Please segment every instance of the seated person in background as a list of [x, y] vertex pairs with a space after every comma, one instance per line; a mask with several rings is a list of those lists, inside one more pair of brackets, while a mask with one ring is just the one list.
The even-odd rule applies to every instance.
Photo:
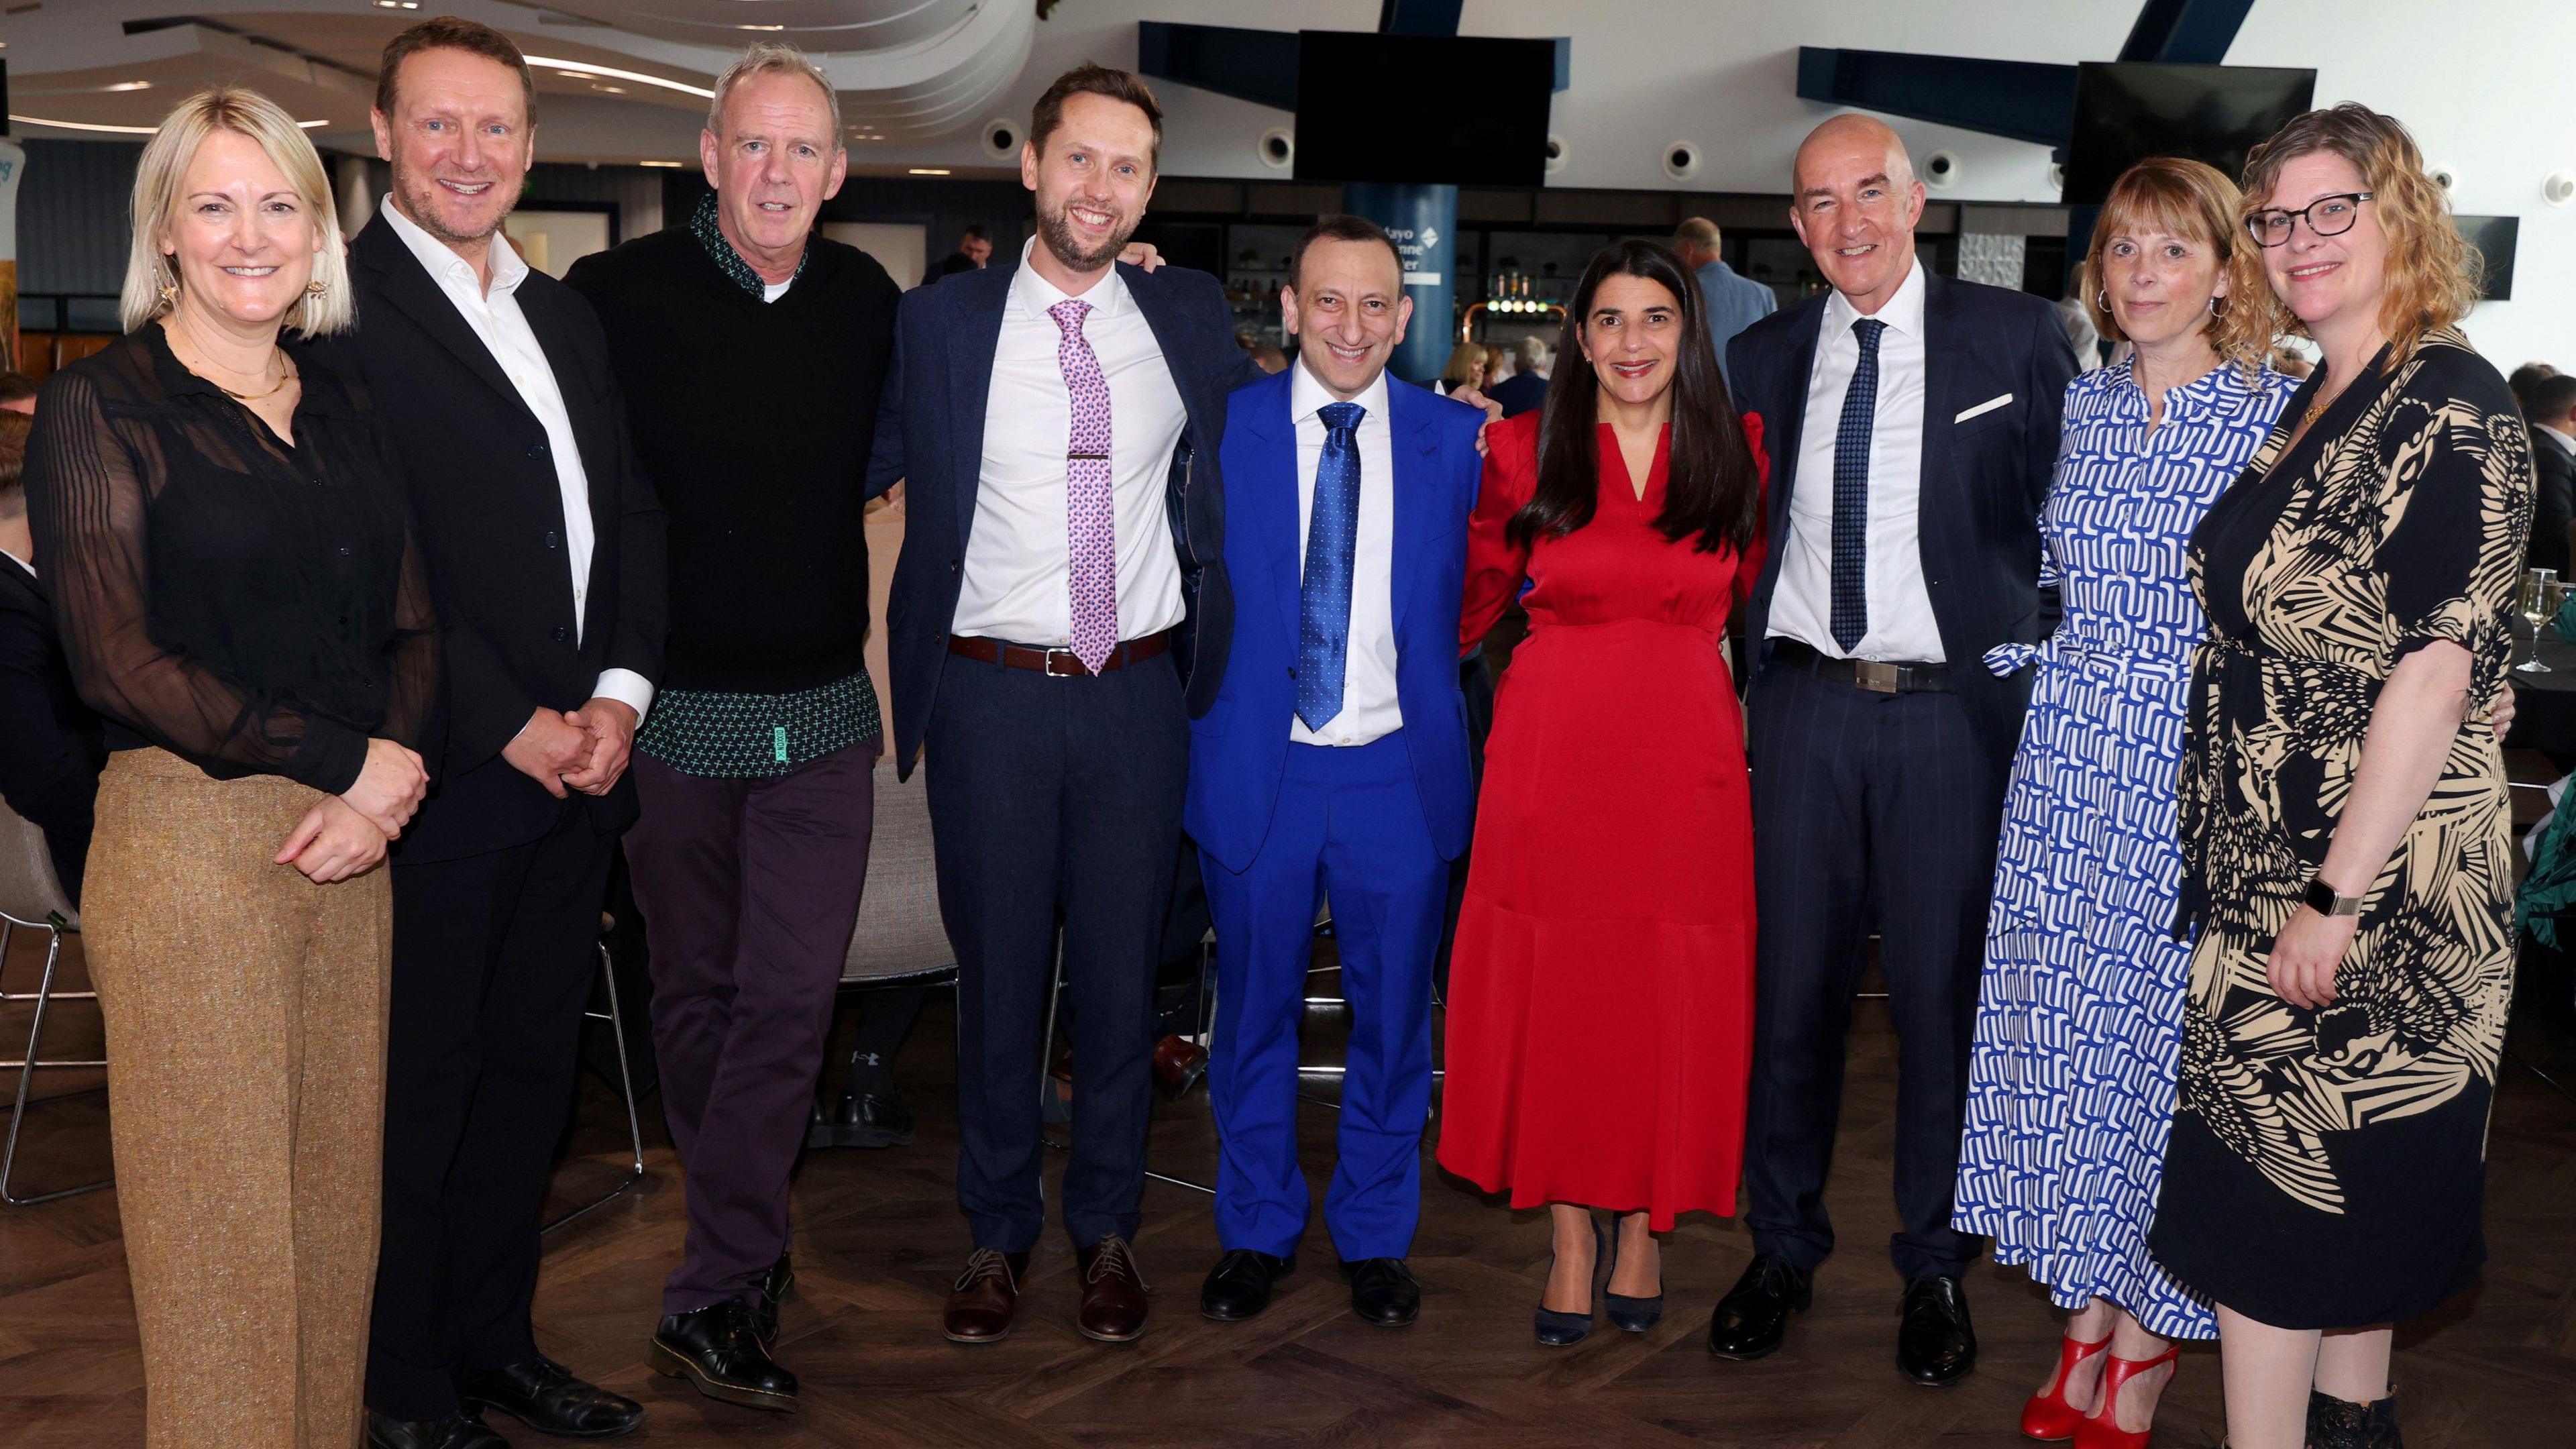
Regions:
[[1481, 343], [1461, 342], [1453, 351], [1444, 369], [1438, 388], [1444, 396], [1462, 387], [1483, 389], [1488, 381], [1489, 362], [1486, 348]]
[[2537, 489], [2525, 567], [2550, 569], [2565, 578], [2570, 564], [2570, 522], [2576, 520], [2576, 375], [2553, 374], [2535, 381], [2522, 405], [2531, 438]]
[[[32, 567], [33, 550], [22, 476], [31, 420], [8, 398], [0, 395], [0, 551], [9, 557], [0, 563], [0, 793], [13, 811], [44, 830], [57, 877], [67, 898], [77, 905], [92, 828], [94, 796], [105, 756], [98, 720], [77, 698], [55, 628], [52, 609]], [[0, 374], [0, 391], [12, 380], [26, 381], [20, 373]]]
[[19, 371], [0, 371], [0, 410], [32, 417], [35, 413], [38, 384], [36, 380]]
[[1502, 406], [1506, 418], [1537, 410], [1545, 399], [1553, 361], [1553, 350], [1545, 340], [1534, 335], [1520, 339], [1514, 350], [1515, 372], [1511, 377], [1493, 383], [1484, 390], [1487, 396]]

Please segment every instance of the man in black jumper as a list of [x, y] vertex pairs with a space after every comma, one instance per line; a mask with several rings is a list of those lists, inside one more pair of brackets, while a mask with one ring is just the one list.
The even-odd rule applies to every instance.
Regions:
[[864, 252], [811, 234], [816, 213], [845, 176], [837, 106], [827, 80], [791, 46], [755, 44], [718, 81], [700, 151], [712, 195], [689, 222], [580, 261], [567, 279], [594, 304], [610, 337], [639, 452], [670, 516], [670, 629], [664, 681], [633, 758], [643, 815], [626, 840], [634, 888], [652, 943], [654, 1029], [669, 1127], [685, 1167], [688, 1223], [684, 1261], [668, 1280], [649, 1361], [719, 1399], [759, 1408], [794, 1408], [797, 1380], [767, 1356], [788, 1278], [788, 1192], [865, 878], [880, 720], [862, 652], [867, 629], [866, 470], [900, 291]]

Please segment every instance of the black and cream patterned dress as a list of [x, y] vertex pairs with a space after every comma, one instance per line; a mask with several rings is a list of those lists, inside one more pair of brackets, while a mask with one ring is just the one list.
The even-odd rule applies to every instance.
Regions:
[[[2179, 795], [2185, 870], [2181, 924], [2198, 929], [2184, 1024], [2178, 1105], [2152, 1246], [2170, 1273], [2220, 1304], [2279, 1328], [2344, 1328], [2414, 1317], [2472, 1279], [2480, 1263], [2484, 1133], [2512, 987], [2512, 863], [2506, 781], [2488, 715], [2512, 653], [2507, 629], [2535, 491], [2528, 442], [2504, 380], [2453, 330], [2429, 333], [2402, 362], [2387, 349], [2285, 455], [2286, 438], [2326, 380], [2322, 368], [2293, 399], [2247, 471], [2193, 535], [2191, 580], [2212, 624], [2198, 657]], [[2351, 788], [2379, 687], [2403, 656], [2441, 640], [2472, 654], [2471, 705], [2429, 799], [2369, 889], [2355, 939], [2336, 976], [2338, 999], [2320, 1012], [2286, 1004], [2265, 977], [2269, 950], [2324, 856]]]

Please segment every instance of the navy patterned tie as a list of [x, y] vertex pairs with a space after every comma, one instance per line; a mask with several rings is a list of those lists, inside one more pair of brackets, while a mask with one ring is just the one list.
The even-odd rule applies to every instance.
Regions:
[[1843, 652], [1850, 652], [1868, 632], [1866, 573], [1870, 449], [1878, 386], [1878, 358], [1880, 335], [1888, 324], [1873, 318], [1859, 318], [1852, 324], [1859, 343], [1859, 358], [1843, 402], [1835, 444], [1832, 524], [1831, 633]]
[[1336, 402], [1318, 410], [1327, 431], [1316, 473], [1302, 574], [1297, 703], [1297, 714], [1310, 730], [1318, 730], [1340, 713], [1343, 701], [1355, 555], [1361, 468], [1354, 435], [1365, 410], [1355, 403]]

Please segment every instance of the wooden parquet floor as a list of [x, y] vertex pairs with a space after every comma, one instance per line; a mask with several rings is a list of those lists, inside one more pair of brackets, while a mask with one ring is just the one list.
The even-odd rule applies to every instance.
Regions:
[[[1746, 1235], [1729, 1221], [1687, 1220], [1665, 1248], [1669, 1315], [1642, 1337], [1602, 1329], [1571, 1351], [1535, 1348], [1529, 1323], [1549, 1253], [1543, 1215], [1514, 1214], [1427, 1168], [1425, 1218], [1412, 1262], [1426, 1290], [1422, 1321], [1407, 1330], [1372, 1329], [1351, 1318], [1320, 1222], [1271, 1313], [1249, 1325], [1208, 1324], [1195, 1311], [1196, 1284], [1218, 1251], [1206, 1196], [1151, 1183], [1139, 1251], [1159, 1298], [1156, 1320], [1138, 1344], [1097, 1346], [1073, 1332], [1071, 1254], [1059, 1235], [1042, 1245], [1019, 1332], [999, 1346], [952, 1347], [938, 1333], [940, 1303], [969, 1243], [952, 1195], [955, 1138], [948, 1005], [935, 1000], [901, 1063], [921, 1135], [906, 1149], [814, 1155], [795, 1188], [801, 1295], [787, 1306], [778, 1356], [804, 1380], [804, 1411], [774, 1416], [714, 1403], [645, 1369], [642, 1350], [682, 1234], [678, 1170], [648, 1098], [649, 1179], [551, 1239], [536, 1312], [541, 1343], [561, 1361], [649, 1405], [639, 1444], [817, 1449], [821, 1446], [1464, 1446], [2015, 1446], [2018, 1405], [2051, 1363], [2057, 1319], [2022, 1274], [1981, 1263], [1969, 1286], [1984, 1351], [1979, 1372], [1947, 1392], [1911, 1387], [1892, 1368], [1897, 1283], [1879, 1247], [1893, 1227], [1888, 1181], [1894, 1045], [1882, 1015], [1865, 1003], [1855, 1030], [1837, 1166], [1828, 1193], [1843, 1239], [1783, 1352], [1756, 1364], [1718, 1362], [1701, 1348], [1708, 1310], [1751, 1253]], [[2400, 1333], [2398, 1362], [2408, 1442], [2423, 1449], [2576, 1444], [2576, 1103], [2509, 1061], [2494, 1118], [2488, 1230], [2493, 1254], [2481, 1289]], [[142, 1390], [112, 1191], [0, 1212], [0, 1446], [79, 1449], [139, 1442]], [[29, 1122], [22, 1192], [104, 1167], [104, 1109], [94, 1096], [39, 1107]], [[589, 1082], [556, 1191], [560, 1203], [579, 1202], [613, 1180], [625, 1126], [613, 1095]], [[2217, 1355], [2195, 1349], [2166, 1400], [2157, 1443], [2176, 1447], [2219, 1442]], [[1151, 1163], [1182, 1178], [1211, 1173], [1214, 1141], [1202, 1095], [1158, 1108]], [[2576, 1083], [2576, 1041], [2526, 1020], [2514, 1050], [2562, 1081]], [[1319, 1195], [1331, 1158], [1334, 1112], [1316, 1105], [1302, 1112], [1303, 1149]], [[63, 1008], [59, 1047], [96, 1043], [93, 1011]], [[1338, 1036], [1326, 1010], [1310, 1029], [1308, 1061], [1332, 1059]], [[24, 1005], [0, 1016], [0, 1044], [24, 1042]], [[24, 941], [10, 961], [12, 990], [33, 982]], [[49, 1073], [48, 1092], [81, 1086], [77, 1074]], [[548, 1441], [503, 1423], [521, 1445]]]

